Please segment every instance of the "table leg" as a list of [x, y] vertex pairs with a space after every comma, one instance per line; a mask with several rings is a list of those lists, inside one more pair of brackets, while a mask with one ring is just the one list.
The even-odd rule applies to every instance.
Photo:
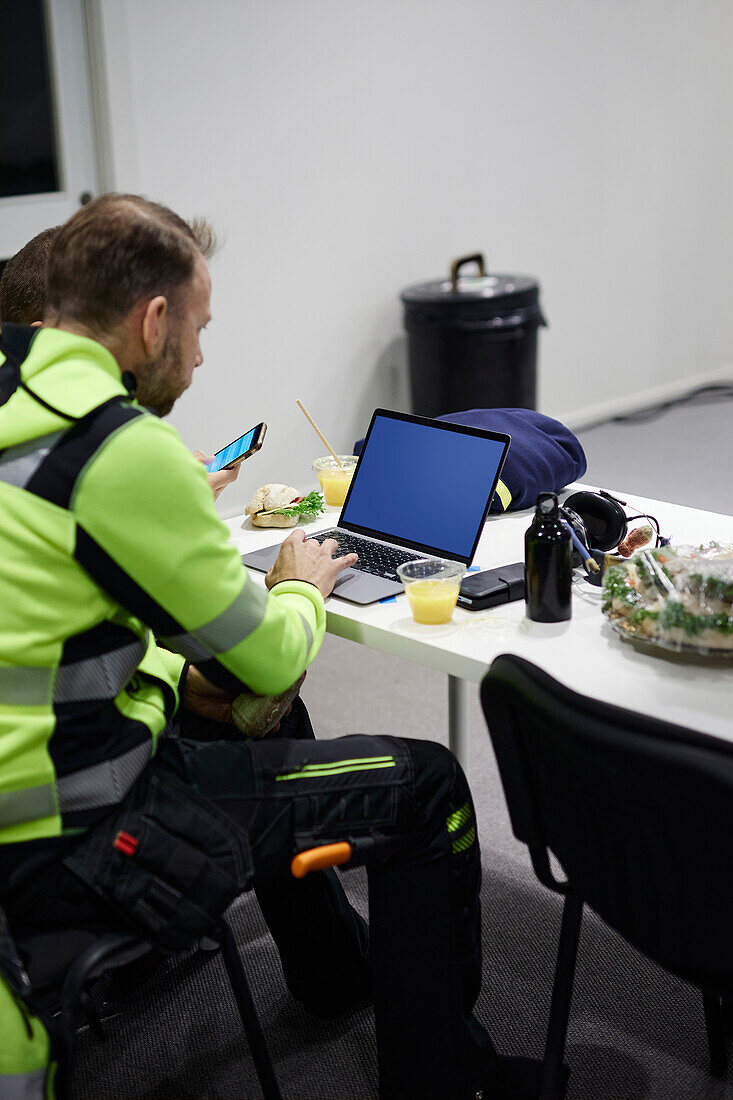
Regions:
[[468, 772], [469, 742], [468, 713], [468, 703], [470, 686], [469, 682], [448, 674], [448, 746], [457, 758], [464, 770]]

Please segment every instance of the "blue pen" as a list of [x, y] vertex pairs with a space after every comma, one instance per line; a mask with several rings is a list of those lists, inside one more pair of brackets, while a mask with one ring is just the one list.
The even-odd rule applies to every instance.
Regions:
[[587, 569], [596, 573], [600, 571], [598, 564], [584, 545], [568, 521], [562, 519], [561, 522], [567, 529], [570, 533], [574, 545], [580, 554]]

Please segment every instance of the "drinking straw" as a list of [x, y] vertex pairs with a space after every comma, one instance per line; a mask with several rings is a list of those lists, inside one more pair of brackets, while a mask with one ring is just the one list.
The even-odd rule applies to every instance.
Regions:
[[316, 424], [300, 400], [296, 399], [296, 402], [298, 406], [304, 414], [330, 453], [337, 463], [339, 467], [343, 468], [343, 465], [339, 458], [330, 444]]
[[583, 561], [589, 571], [596, 573], [600, 571], [599, 565], [590, 555], [588, 550], [581, 541], [568, 521], [562, 519], [561, 522], [570, 533], [574, 545], [580, 554]]

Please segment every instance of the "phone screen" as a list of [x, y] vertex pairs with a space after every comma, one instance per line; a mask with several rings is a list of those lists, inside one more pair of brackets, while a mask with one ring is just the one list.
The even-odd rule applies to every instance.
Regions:
[[205, 468], [209, 472], [215, 472], [225, 467], [250, 450], [258, 434], [260, 424], [256, 426], [216, 453], [212, 462], [207, 464]]

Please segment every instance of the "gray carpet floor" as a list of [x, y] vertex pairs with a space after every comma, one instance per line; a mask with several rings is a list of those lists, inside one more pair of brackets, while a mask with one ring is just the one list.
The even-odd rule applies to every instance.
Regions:
[[[647, 961], [589, 913], [584, 922], [567, 1053], [572, 1069], [568, 1100], [720, 1100], [733, 1097], [733, 1070], [724, 1083], [710, 1077], [700, 994]], [[195, 954], [169, 963], [113, 1018], [111, 1039], [102, 1044], [85, 1032], [81, 1036], [75, 1100], [246, 1100], [260, 1095], [218, 958]], [[476, 1012], [503, 1052], [541, 1055], [560, 914], [559, 901], [536, 882], [526, 852], [512, 837], [493, 755], [476, 696], [472, 704], [470, 778], [476, 804], [482, 849], [484, 981]], [[287, 996], [272, 943], [251, 895], [237, 901], [231, 913], [285, 1100], [376, 1100], [377, 1086], [372, 1013], [367, 1003], [330, 1022], [311, 1019]], [[714, 406], [673, 411], [646, 425], [607, 425], [582, 434], [589, 461], [588, 482], [724, 512], [733, 512], [730, 484], [731, 445], [726, 423], [733, 405], [723, 401]], [[319, 737], [333, 737], [348, 732], [385, 732], [442, 740], [447, 726], [447, 692], [443, 676], [329, 636], [302, 689]], [[343, 876], [347, 892], [360, 911], [366, 912], [366, 878], [358, 869]]]
[[733, 400], [718, 398], [704, 404], [691, 404], [675, 408], [646, 423], [613, 423], [579, 433], [588, 461], [587, 480], [602, 487], [668, 501], [727, 514], [733, 514], [733, 481], [730, 476], [733, 459], [733, 434], [730, 427], [733, 414]]

